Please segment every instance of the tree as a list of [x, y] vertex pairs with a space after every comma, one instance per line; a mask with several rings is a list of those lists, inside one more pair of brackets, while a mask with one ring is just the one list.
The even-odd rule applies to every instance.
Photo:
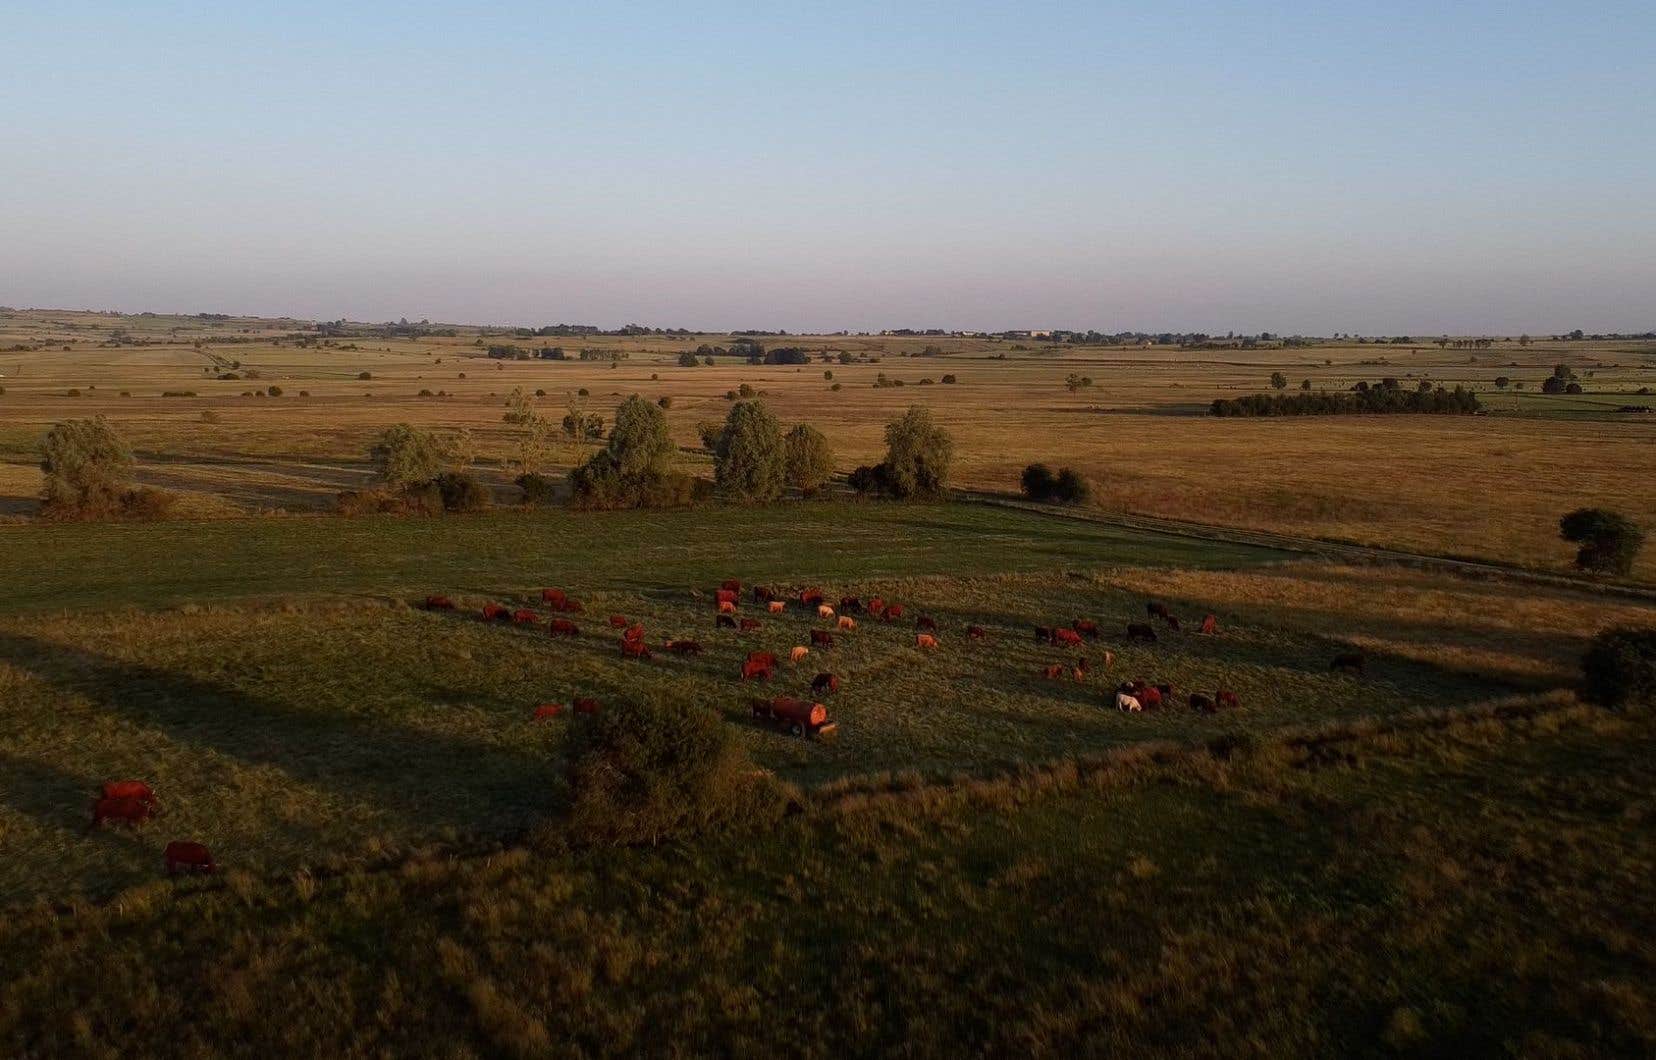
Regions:
[[1287, 376], [1280, 371], [1274, 371], [1270, 377], [1270, 384], [1273, 389], [1282, 390], [1286, 388], [1288, 384]]
[[1022, 473], [1020, 483], [1023, 494], [1029, 499], [1035, 501], [1045, 501], [1051, 498], [1055, 488], [1056, 478], [1051, 468], [1045, 464], [1035, 463], [1027, 466]]
[[1067, 504], [1082, 504], [1090, 498], [1090, 486], [1082, 476], [1072, 468], [1065, 467], [1060, 470], [1054, 483], [1053, 494], [1054, 499]]
[[772, 501], [781, 494], [787, 475], [787, 458], [779, 423], [760, 401], [745, 400], [736, 402], [731, 408], [715, 449], [715, 481], [717, 490], [727, 498], [750, 501]]
[[1575, 564], [1581, 570], [1628, 575], [1643, 543], [1643, 533], [1635, 523], [1618, 513], [1602, 509], [1582, 508], [1569, 513], [1560, 520], [1560, 534], [1565, 540], [1579, 545]]
[[1311, 391], [1312, 387], [1311, 379], [1307, 378], [1302, 380], [1300, 385], [1300, 389], [1305, 392]]
[[130, 450], [102, 416], [94, 419], [67, 420], [55, 424], [43, 438], [41, 468], [44, 474], [43, 503], [49, 509], [65, 512], [87, 511], [112, 504], [130, 484], [134, 459]]
[[700, 363], [695, 353], [689, 351], [685, 351], [680, 354], [678, 358], [678, 364], [682, 367], [697, 367]]
[[1554, 375], [1545, 379], [1542, 385], [1542, 391], [1544, 394], [1555, 395], [1564, 393], [1565, 389], [1565, 382], [1561, 377]]
[[799, 490], [806, 496], [812, 495], [826, 483], [833, 471], [834, 459], [830, 444], [823, 433], [808, 424], [800, 424], [791, 430], [784, 440], [786, 463], [786, 478], [788, 485]]
[[1570, 382], [1565, 385], [1564, 392], [1568, 395], [1578, 395], [1583, 393], [1583, 389], [1580, 383], [1576, 382]]
[[1582, 659], [1584, 683], [1583, 699], [1614, 709], [1640, 705], [1656, 705], [1656, 628], [1611, 628], [1597, 634]]
[[675, 449], [670, 437], [665, 416], [662, 410], [636, 394], [629, 397], [618, 407], [613, 428], [610, 433], [608, 450], [623, 478], [640, 478], [664, 475], [671, 471]]
[[668, 432], [665, 416], [661, 408], [635, 394], [626, 399], [618, 408], [607, 446], [570, 472], [569, 479], [572, 497], [577, 504], [589, 507], [642, 507], [685, 503], [691, 498], [693, 483], [689, 477], [673, 469], [674, 448]]
[[1509, 377], [1503, 375], [1495, 378], [1493, 382], [1497, 389], [1504, 390], [1510, 385], [1511, 381]]
[[954, 447], [952, 436], [945, 430], [935, 425], [929, 410], [919, 406], [911, 406], [904, 416], [888, 425], [886, 429], [888, 452], [886, 461], [889, 490], [897, 497], [930, 496], [941, 494], [946, 488]]
[[432, 432], [401, 423], [386, 429], [369, 452], [381, 481], [394, 489], [430, 481], [442, 472], [452, 458], [452, 450]]

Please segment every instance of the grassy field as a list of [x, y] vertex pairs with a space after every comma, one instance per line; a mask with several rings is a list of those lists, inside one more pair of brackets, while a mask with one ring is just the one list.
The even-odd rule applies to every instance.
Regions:
[[795, 815], [770, 831], [635, 849], [413, 858], [392, 871], [225, 878], [135, 887], [110, 904], [17, 912], [0, 925], [0, 1047], [17, 1056], [443, 1055], [472, 1056], [771, 1054], [1298, 1056], [1640, 1056], [1656, 1049], [1652, 822], [1656, 733], [1646, 712], [1619, 717], [1543, 701], [1535, 713], [1297, 745], [1258, 743], [1230, 753], [1145, 757], [958, 794], [928, 789]]
[[[461, 329], [455, 338], [356, 338], [300, 346], [300, 322], [29, 312], [0, 313], [0, 514], [30, 514], [40, 485], [33, 444], [50, 423], [69, 416], [107, 414], [139, 450], [142, 480], [183, 494], [186, 510], [205, 515], [326, 509], [338, 492], [367, 481], [366, 451], [378, 430], [401, 420], [472, 433], [480, 470], [508, 495], [517, 434], [501, 420], [504, 398], [516, 387], [545, 391], [542, 412], [560, 420], [571, 400], [606, 418], [627, 393], [673, 399], [668, 417], [688, 468], [707, 471], [694, 426], [726, 414], [726, 393], [744, 383], [757, 387], [784, 422], [810, 420], [829, 434], [842, 471], [878, 456], [884, 423], [913, 402], [926, 403], [959, 438], [957, 480], [967, 487], [1010, 492], [1023, 465], [1034, 460], [1073, 464], [1092, 480], [1099, 508], [1559, 568], [1573, 555], [1556, 537], [1557, 518], [1576, 506], [1610, 504], [1638, 518], [1656, 510], [1656, 415], [1617, 412], [1623, 404], [1652, 404], [1636, 391], [1656, 385], [1656, 343], [1508, 341], [1486, 350], [1441, 349], [1432, 344], [1193, 350], [1164, 347], [1062, 347], [974, 338], [871, 336], [771, 337], [770, 345], [796, 344], [837, 359], [829, 365], [753, 367], [727, 356], [714, 367], [680, 368], [677, 354], [725, 336], [655, 336], [525, 340]], [[1242, 421], [1201, 416], [1212, 397], [1262, 391], [1275, 370], [1321, 389], [1388, 377], [1475, 386], [1491, 403], [1488, 416]], [[483, 355], [488, 342], [624, 352], [620, 363], [491, 361]], [[1538, 385], [1557, 362], [1572, 365], [1589, 393], [1578, 397], [1542, 397]], [[550, 468], [565, 467], [583, 454], [569, 445], [548, 457]], [[1636, 574], [1656, 581], [1656, 554], [1646, 554]], [[1071, 373], [1094, 379], [1091, 387], [1065, 389]], [[1524, 383], [1523, 391], [1495, 389], [1500, 375]], [[281, 397], [244, 397], [276, 384]], [[162, 398], [166, 390], [194, 390], [198, 397]], [[909, 385], [875, 388], [879, 374]], [[127, 332], [128, 344], [109, 345], [116, 328]], [[872, 360], [837, 364], [840, 352]]]

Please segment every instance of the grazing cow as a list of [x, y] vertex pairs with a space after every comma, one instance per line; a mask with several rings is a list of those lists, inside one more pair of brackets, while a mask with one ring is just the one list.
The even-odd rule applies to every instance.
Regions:
[[1175, 616], [1169, 615], [1165, 617], [1165, 622], [1169, 629], [1176, 632], [1180, 631], [1181, 627], [1179, 621]]
[[567, 613], [584, 613], [584, 606], [581, 602], [574, 600], [567, 600], [558, 606], [558, 610]]
[[934, 635], [927, 633], [917, 633], [915, 643], [917, 648], [926, 649], [936, 649], [938, 646], [938, 640]]
[[856, 628], [856, 620], [848, 616], [842, 615], [838, 618], [837, 627], [840, 631], [854, 631]]
[[1115, 699], [1115, 705], [1118, 711], [1133, 713], [1142, 711], [1142, 705], [1139, 700], [1125, 690], [1118, 690]]
[[546, 588], [541, 591], [541, 598], [543, 602], [559, 607], [567, 601], [567, 595], [563, 590], [550, 588]]
[[549, 636], [579, 636], [579, 630], [573, 622], [567, 619], [556, 618], [551, 620], [549, 630]]
[[207, 847], [201, 843], [186, 841], [171, 841], [166, 846], [163, 854], [166, 871], [169, 876], [174, 875], [181, 870], [200, 873], [211, 873], [216, 871], [216, 866]]
[[882, 617], [887, 606], [882, 597], [876, 596], [870, 599], [865, 606], [866, 612], [873, 617]]
[[739, 594], [741, 590], [741, 584], [739, 580], [735, 579], [727, 579], [721, 585], [722, 590], [731, 592], [733, 594]]
[[739, 620], [739, 629], [743, 632], [754, 631], [760, 629], [760, 624], [757, 619], [744, 617]]
[[1046, 679], [1053, 680], [1059, 680], [1063, 677], [1064, 668], [1062, 664], [1055, 663], [1046, 666], [1043, 672]]
[[1155, 643], [1157, 639], [1156, 633], [1151, 626], [1145, 623], [1128, 623], [1127, 628], [1127, 640], [1132, 641], [1142, 641], [1146, 643]]
[[1078, 619], [1071, 625], [1075, 632], [1089, 639], [1098, 639], [1100, 631], [1096, 622], [1089, 619]]
[[729, 628], [733, 629], [737, 628], [737, 622], [734, 616], [727, 614], [720, 614], [716, 616], [716, 628]]
[[760, 679], [768, 681], [772, 678], [777, 662], [776, 657], [771, 652], [755, 651], [748, 654], [741, 667], [741, 680]]
[[929, 616], [923, 614], [916, 617], [916, 629], [935, 632], [937, 629], [936, 621]]
[[751, 591], [753, 601], [757, 603], [767, 603], [775, 600], [775, 595], [773, 591], [766, 586], [754, 585]]
[[646, 644], [641, 640], [623, 639], [622, 644], [622, 654], [624, 658], [634, 658], [647, 660], [652, 658], [652, 654]]
[[1078, 658], [1076, 663], [1071, 671], [1071, 675], [1077, 683], [1085, 683], [1088, 676], [1088, 666], [1086, 658]]
[[817, 608], [817, 612], [819, 619], [831, 619], [835, 617], [835, 612], [833, 608], [826, 604], [820, 604]]
[[130, 780], [126, 781], [109, 781], [103, 783], [101, 791], [103, 799], [134, 799], [158, 806], [159, 802], [150, 786], [145, 781]]
[[134, 797], [118, 798], [99, 798], [94, 805], [91, 826], [95, 828], [110, 820], [122, 821], [130, 827], [134, 827], [147, 821], [154, 811], [154, 805], [151, 801]]
[[721, 589], [716, 591], [715, 596], [717, 602], [721, 608], [727, 603], [734, 609], [738, 601], [738, 594], [727, 589]]
[[573, 700], [573, 708], [576, 713], [587, 715], [595, 715], [599, 709], [599, 702], [593, 697], [578, 697]]
[[737, 608], [735, 603], [727, 600], [723, 600], [718, 602], [717, 609], [720, 614], [727, 615], [732, 615], [736, 613]]
[[1200, 713], [1209, 714], [1214, 713], [1216, 708], [1212, 698], [1202, 693], [1192, 693], [1189, 698], [1189, 705], [1191, 709]]
[[829, 631], [812, 629], [811, 632], [811, 641], [812, 645], [827, 648], [833, 647], [833, 636]]
[[1163, 700], [1160, 690], [1156, 687], [1135, 682], [1134, 694], [1139, 700], [1142, 708], [1146, 710], [1159, 709], [1162, 705]]
[[772, 614], [782, 614], [785, 610], [785, 602], [780, 600], [772, 600], [767, 603], [768, 612]]
[[809, 655], [810, 649], [805, 646], [794, 646], [789, 653], [790, 662], [793, 664], [798, 664]]
[[856, 612], [861, 610], [861, 603], [858, 597], [852, 596], [843, 596], [839, 602], [839, 610], [842, 612]]
[[1164, 700], [1171, 703], [1174, 695], [1172, 686], [1167, 683], [1160, 683], [1155, 686]]
[[1082, 643], [1082, 636], [1072, 629], [1054, 628], [1052, 632], [1052, 644], [1073, 647], [1079, 647]]
[[1215, 635], [1219, 632], [1216, 617], [1213, 613], [1207, 613], [1203, 619], [1199, 631], [1202, 635]]
[[886, 607], [883, 612], [883, 618], [887, 621], [893, 621], [902, 618], [904, 613], [904, 609], [902, 605], [893, 604]]
[[1219, 689], [1215, 695], [1215, 699], [1217, 706], [1224, 708], [1235, 708], [1239, 707], [1239, 701], [1238, 697], [1234, 691]]
[[607, 621], [610, 627], [618, 629], [624, 629], [628, 627], [629, 621], [625, 616], [617, 614], [613, 614], [608, 617]]
[[538, 615], [531, 609], [524, 608], [513, 611], [511, 619], [514, 624], [533, 625], [538, 623]]
[[1339, 654], [1333, 659], [1330, 667], [1331, 671], [1340, 671], [1355, 675], [1364, 675], [1366, 663], [1364, 655], [1359, 652]]
[[800, 601], [803, 605], [808, 607], [821, 605], [824, 601], [824, 596], [820, 589], [812, 587], [801, 590], [799, 597]]
[[486, 621], [510, 621], [512, 616], [509, 608], [497, 603], [489, 603], [484, 606], [481, 612], [482, 619]]
[[966, 635], [969, 640], [984, 640], [986, 637], [986, 631], [982, 626], [976, 625], [968, 625], [966, 629]]
[[1034, 636], [1036, 641], [1050, 643], [1052, 640], [1052, 630], [1050, 627], [1038, 626], [1034, 626]]
[[564, 705], [559, 703], [538, 705], [533, 712], [533, 719], [538, 721], [556, 718], [560, 716], [564, 709]]
[[426, 610], [438, 610], [451, 611], [457, 609], [454, 601], [446, 595], [431, 595], [426, 597], [423, 605]]
[[817, 693], [835, 693], [839, 691], [840, 685], [840, 679], [832, 673], [825, 672], [817, 674], [813, 679], [812, 684], [813, 691]]
[[645, 636], [645, 627], [640, 623], [635, 623], [624, 630], [622, 635], [623, 641], [642, 643]]
[[701, 645], [697, 641], [685, 639], [675, 639], [667, 642], [665, 648], [668, 652], [682, 656], [699, 655], [703, 650]]
[[1168, 617], [1170, 613], [1169, 609], [1165, 604], [1157, 601], [1149, 601], [1146, 606], [1147, 616], [1150, 618], [1160, 618], [1164, 619]]

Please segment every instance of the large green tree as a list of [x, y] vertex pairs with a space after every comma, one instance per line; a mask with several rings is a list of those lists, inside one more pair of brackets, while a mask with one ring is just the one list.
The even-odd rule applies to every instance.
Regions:
[[898, 497], [928, 497], [940, 494], [946, 489], [954, 448], [952, 436], [944, 429], [936, 425], [929, 410], [920, 406], [911, 406], [901, 418], [888, 424], [886, 431], [888, 450], [886, 462], [886, 480], [889, 491]]
[[759, 400], [736, 402], [731, 408], [715, 449], [715, 485], [720, 494], [731, 499], [754, 501], [771, 501], [782, 493], [787, 469], [782, 433], [777, 420]]
[[825, 484], [833, 471], [834, 459], [830, 444], [822, 432], [807, 424], [800, 424], [793, 428], [785, 438], [787, 484], [798, 489], [805, 495], [813, 494]]
[[48, 508], [67, 511], [93, 508], [109, 502], [129, 486], [132, 478], [133, 454], [103, 417], [68, 420], [55, 424], [42, 439], [43, 500]]

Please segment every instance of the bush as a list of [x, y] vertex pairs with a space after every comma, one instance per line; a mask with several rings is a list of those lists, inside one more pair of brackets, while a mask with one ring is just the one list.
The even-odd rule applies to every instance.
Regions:
[[443, 510], [451, 512], [475, 512], [489, 509], [492, 501], [490, 490], [472, 474], [457, 471], [442, 474], [434, 481], [440, 493]]
[[1583, 387], [1578, 382], [1571, 382], [1566, 384], [1564, 391], [1568, 395], [1579, 395], [1583, 393]]
[[957, 377], [953, 374], [946, 374], [941, 377], [941, 384], [957, 384]]
[[813, 494], [827, 482], [833, 470], [833, 453], [825, 436], [818, 430], [806, 424], [801, 424], [792, 429], [785, 438], [786, 477], [788, 485], [798, 489], [806, 496]]
[[518, 476], [514, 481], [523, 494], [521, 502], [528, 505], [543, 506], [554, 504], [557, 495], [555, 484], [551, 479], [536, 473], [525, 473]]
[[1394, 380], [1387, 380], [1377, 387], [1360, 380], [1348, 393], [1303, 391], [1292, 394], [1256, 394], [1233, 399], [1216, 398], [1210, 406], [1210, 415], [1224, 417], [1255, 417], [1394, 413], [1439, 414], [1471, 414], [1481, 409], [1481, 403], [1472, 391], [1457, 385], [1452, 391], [1441, 388], [1410, 391], [1401, 389]]
[[1269, 383], [1274, 390], [1282, 390], [1286, 389], [1288, 382], [1287, 378], [1283, 372], [1279, 371], [1274, 371], [1269, 378]]
[[889, 493], [890, 471], [888, 465], [882, 463], [877, 465], [863, 465], [856, 468], [848, 475], [848, 484], [857, 494], [865, 496]]
[[102, 416], [94, 419], [68, 420], [55, 424], [42, 439], [43, 507], [49, 514], [64, 515], [110, 513], [119, 507], [119, 498], [132, 479], [133, 457], [129, 448]]
[[659, 407], [634, 394], [620, 405], [607, 447], [570, 472], [569, 480], [573, 502], [579, 506], [601, 508], [661, 506], [688, 503], [693, 491], [689, 477], [672, 469], [675, 450], [668, 433], [665, 415]]
[[1085, 503], [1090, 497], [1090, 487], [1086, 480], [1074, 469], [1067, 467], [1060, 469], [1054, 485], [1053, 498], [1061, 503], [1072, 504]]
[[265, 390], [269, 397], [279, 397], [283, 395], [284, 391], [280, 386], [272, 385]]
[[1629, 574], [1643, 543], [1643, 533], [1635, 523], [1620, 514], [1607, 510], [1582, 508], [1569, 513], [1560, 520], [1560, 533], [1564, 540], [1580, 545], [1574, 564], [1582, 570], [1623, 575]]
[[574, 732], [568, 774], [570, 797], [569, 824], [572, 837], [580, 842], [617, 844], [656, 843], [673, 835], [769, 823], [778, 818], [787, 805], [783, 793], [756, 771], [730, 726], [709, 708], [688, 704], [668, 704], [654, 699], [609, 707]]
[[661, 409], [666, 410], [671, 409], [673, 404], [673, 398], [670, 396], [663, 396], [657, 399], [657, 404]]
[[710, 452], [714, 450], [724, 426], [714, 421], [705, 420], [697, 423], [696, 427], [697, 435], [703, 448]]
[[367, 381], [373, 378], [372, 373], [368, 371], [361, 371], [356, 378], [360, 381]]
[[1050, 466], [1038, 463], [1026, 466], [1021, 477], [1021, 489], [1025, 497], [1034, 501], [1046, 501], [1052, 498], [1056, 483], [1056, 478]]
[[700, 363], [696, 355], [692, 352], [687, 351], [681, 353], [677, 358], [679, 366], [692, 368], [697, 367]]
[[395, 425], [385, 430], [369, 452], [381, 481], [392, 488], [433, 480], [439, 474], [452, 457], [451, 449], [432, 432], [403, 423]]
[[945, 491], [953, 455], [953, 440], [947, 431], [935, 425], [928, 409], [912, 405], [905, 415], [887, 426], [886, 492], [900, 498], [935, 496]]
[[727, 498], [746, 501], [768, 501], [780, 496], [786, 480], [787, 460], [779, 424], [762, 402], [743, 400], [732, 406], [715, 448], [715, 481], [718, 492]]
[[1564, 393], [1565, 389], [1565, 384], [1564, 380], [1557, 376], [1552, 376], [1543, 381], [1542, 388], [1543, 394], [1554, 395]]
[[1594, 638], [1582, 659], [1583, 682], [1583, 699], [1605, 706], [1619, 708], [1639, 705], [1656, 705], [1656, 628], [1615, 628], [1602, 631]]

